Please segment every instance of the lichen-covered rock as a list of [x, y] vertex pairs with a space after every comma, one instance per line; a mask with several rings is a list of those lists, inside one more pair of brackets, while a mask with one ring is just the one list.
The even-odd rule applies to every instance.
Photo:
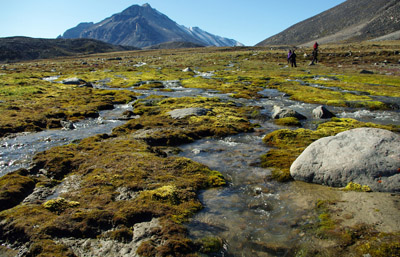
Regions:
[[332, 186], [344, 187], [350, 182], [356, 183], [369, 186], [373, 191], [392, 192], [400, 192], [400, 135], [384, 129], [368, 128], [357, 128], [337, 134], [336, 136], [322, 138], [311, 144], [292, 164], [290, 170], [290, 174], [295, 180], [299, 180]]

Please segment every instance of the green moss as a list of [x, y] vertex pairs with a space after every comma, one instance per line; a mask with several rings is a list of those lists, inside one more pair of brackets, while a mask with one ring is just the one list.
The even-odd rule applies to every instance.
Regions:
[[340, 237], [340, 233], [336, 230], [338, 223], [332, 218], [332, 214], [330, 210], [330, 206], [334, 204], [334, 202], [327, 200], [318, 200], [316, 203], [317, 222], [316, 223], [315, 231], [319, 237], [324, 238], [338, 238]]
[[48, 238], [43, 232], [48, 226], [54, 222], [56, 215], [43, 208], [42, 206], [34, 204], [29, 205], [25, 204], [26, 205], [19, 205], [13, 208], [0, 212], [0, 217], [2, 221], [0, 225], [0, 230], [3, 236], [7, 234], [7, 238], [8, 238], [14, 242], [19, 243], [35, 242], [40, 238]]
[[10, 208], [18, 204], [27, 196], [32, 192], [35, 186], [35, 181], [31, 178], [26, 175], [26, 171], [22, 170], [10, 173], [5, 175], [0, 178], [0, 211]]
[[108, 238], [119, 242], [127, 243], [131, 242], [133, 235], [133, 231], [131, 228], [127, 228], [127, 227], [123, 225], [111, 231], [104, 234], [104, 238]]
[[56, 198], [58, 199], [53, 199], [48, 201], [43, 204], [43, 207], [48, 210], [57, 214], [59, 214], [69, 208], [73, 208], [79, 206], [79, 202], [73, 201], [69, 201], [63, 198]]
[[335, 223], [332, 219], [330, 214], [326, 213], [323, 213], [318, 216], [319, 220], [319, 233], [322, 233], [333, 229], [335, 225]]
[[175, 186], [167, 185], [168, 186], [163, 186], [159, 188], [152, 190], [145, 191], [141, 192], [141, 196], [147, 198], [151, 198], [152, 200], [161, 201], [167, 201], [171, 203], [172, 204], [178, 204], [179, 200], [177, 196], [177, 189]]
[[285, 117], [287, 118], [276, 119], [274, 120], [275, 124], [282, 126], [301, 126], [301, 124], [299, 120], [297, 118], [293, 117]]
[[400, 255], [400, 242], [399, 244], [400, 237], [400, 233], [390, 234], [381, 233], [374, 237], [369, 240], [357, 246], [357, 251], [362, 255], [369, 254], [375, 257], [394, 257]]
[[[0, 104], [0, 110], [3, 115], [0, 124], [0, 137], [12, 133], [28, 131], [40, 131], [46, 129], [57, 128], [61, 128], [60, 120], [66, 119], [74, 121], [92, 117], [98, 117], [98, 111], [113, 108], [113, 104], [127, 103], [136, 98], [137, 94], [129, 91], [94, 90], [91, 88], [83, 88], [60, 84], [53, 84], [40, 80], [27, 78], [23, 80], [28, 84], [39, 83], [35, 86], [23, 86], [12, 84], [0, 84], [0, 100], [6, 100], [6, 104]], [[17, 93], [20, 91], [25, 93]]]
[[296, 84], [285, 82], [287, 83], [272, 87], [277, 89], [290, 95], [290, 99], [310, 103], [344, 107], [361, 108], [365, 108], [373, 110], [382, 110], [389, 109], [391, 107], [382, 102], [373, 100], [371, 97], [364, 95], [360, 95], [351, 93], [334, 91], [333, 90], [318, 88]]
[[349, 182], [345, 188], [342, 190], [346, 191], [350, 191], [365, 192], [370, 192], [372, 191], [370, 187], [366, 185], [361, 185], [356, 183], [350, 182]]
[[38, 154], [34, 157], [34, 161], [37, 170], [43, 168], [48, 171], [48, 177], [60, 180], [66, 175], [74, 171], [79, 164], [79, 161], [75, 159], [76, 155], [76, 145], [70, 143], [70, 145], [52, 148], [51, 150], [42, 152]]
[[48, 239], [43, 239], [45, 240], [40, 240], [33, 243], [30, 248], [29, 251], [29, 256], [52, 257], [72, 257], [76, 256], [67, 246], [57, 243], [52, 240]]
[[[175, 145], [191, 142], [198, 139], [209, 136], [223, 136], [251, 131], [253, 127], [247, 117], [251, 110], [250, 108], [241, 107], [241, 108], [230, 102], [225, 102], [217, 98], [193, 97], [184, 97], [180, 98], [170, 98], [162, 100], [142, 101], [135, 102], [135, 113], [143, 115], [138, 119], [132, 120], [112, 132], [117, 135], [132, 133], [140, 129], [148, 131], [142, 137], [147, 143], [154, 146]], [[206, 116], [192, 116], [181, 119], [172, 119], [168, 112], [177, 109], [188, 108], [191, 107], [210, 109]]]
[[[337, 203], [329, 200], [317, 200], [315, 207], [315, 212], [316, 218], [314, 222], [310, 222], [304, 229], [305, 233], [309, 234], [315, 240], [321, 241], [311, 245], [307, 242], [300, 245], [297, 252], [299, 256], [318, 255], [327, 256], [345, 255], [349, 253], [353, 255], [360, 256], [368, 254], [372, 256], [397, 256], [400, 250], [399, 243], [400, 234], [398, 232], [392, 233], [379, 233], [374, 227], [363, 224], [358, 224], [354, 226], [345, 227], [340, 224], [341, 220], [335, 219], [335, 208], [331, 208]], [[315, 248], [314, 245], [324, 245], [326, 241], [332, 246], [321, 249]]]
[[222, 174], [218, 171], [216, 171], [212, 170], [208, 172], [208, 179], [207, 186], [210, 187], [216, 187], [225, 186], [226, 184], [225, 178], [224, 178]]
[[[159, 217], [175, 223], [182, 223], [203, 207], [197, 197], [198, 190], [205, 188], [224, 185], [225, 181], [219, 172], [211, 170], [205, 166], [185, 158], [169, 157], [158, 156], [157, 152], [142, 141], [136, 141], [129, 136], [112, 137], [104, 135], [100, 135], [79, 141], [79, 143], [53, 148], [36, 156], [35, 161], [36, 169], [43, 168], [49, 171], [49, 176], [69, 176], [72, 172], [80, 182], [79, 188], [64, 194], [58, 199], [48, 201], [42, 204], [36, 204], [28, 206], [19, 206], [4, 212], [0, 216], [4, 222], [0, 226], [0, 231], [24, 231], [21, 237], [28, 241], [40, 243], [33, 238], [50, 238], [55, 236], [78, 237], [98, 237], [111, 238], [124, 241], [130, 234], [129, 228], [138, 223], [150, 220], [154, 217]], [[176, 247], [182, 247], [183, 251], [189, 251], [194, 245], [185, 239], [185, 235], [179, 235], [179, 241], [165, 235], [170, 241], [170, 246], [157, 250], [170, 253]], [[123, 186], [138, 194], [131, 199], [115, 201], [119, 194], [118, 189]], [[32, 224], [42, 224], [39, 226], [32, 226]], [[23, 216], [29, 214], [29, 219]]]
[[157, 244], [154, 242], [150, 240], [149, 240], [142, 243], [141, 244], [138, 248], [136, 253], [140, 256], [156, 256], [157, 252], [158, 254], [157, 248]]
[[197, 241], [196, 243], [199, 245], [200, 249], [199, 251], [202, 253], [207, 254], [215, 253], [221, 250], [223, 246], [223, 241], [220, 239], [222, 238], [214, 237], [206, 237]]

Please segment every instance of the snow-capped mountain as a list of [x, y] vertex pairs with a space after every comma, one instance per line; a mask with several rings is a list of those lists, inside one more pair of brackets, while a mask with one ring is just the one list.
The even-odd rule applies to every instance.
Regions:
[[60, 38], [89, 38], [99, 40], [116, 45], [132, 46], [141, 48], [168, 42], [189, 42], [205, 46], [242, 46], [242, 44], [234, 40], [214, 35], [196, 27], [192, 28], [188, 28], [178, 24], [165, 15], [154, 9], [148, 3], [141, 6], [134, 5], [98, 23], [82, 23], [77, 26], [66, 31]]

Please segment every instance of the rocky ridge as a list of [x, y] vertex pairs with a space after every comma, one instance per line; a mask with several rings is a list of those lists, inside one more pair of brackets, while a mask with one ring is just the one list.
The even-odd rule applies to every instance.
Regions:
[[75, 56], [83, 54], [103, 53], [121, 51], [134, 50], [138, 49], [133, 47], [112, 45], [98, 40], [90, 39], [46, 39], [23, 37], [10, 37], [6, 38], [0, 38], [0, 62], [17, 61], [54, 58], [56, 57]]
[[389, 39], [399, 39], [398, 34], [400, 30], [400, 2], [396, 0], [348, 0], [343, 3], [322, 13], [300, 22], [277, 34], [257, 44], [257, 46], [278, 45], [311, 45], [316, 41], [323, 43], [337, 43], [345, 40], [350, 41], [359, 41], [368, 40], [385, 36], [396, 32], [397, 38], [390, 37]]

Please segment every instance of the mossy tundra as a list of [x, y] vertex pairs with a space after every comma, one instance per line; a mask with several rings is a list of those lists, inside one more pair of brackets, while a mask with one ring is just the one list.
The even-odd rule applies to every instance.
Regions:
[[[388, 54], [398, 48], [398, 42], [380, 45], [328, 46], [321, 53], [321, 64], [307, 67], [309, 60], [299, 58], [299, 65], [304, 68], [292, 69], [285, 67], [285, 50], [258, 48], [213, 48], [127, 52], [20, 63], [5, 64], [0, 71], [0, 137], [15, 133], [60, 128], [60, 120], [76, 120], [97, 116], [100, 110], [111, 108], [117, 103], [128, 103], [140, 95], [127, 89], [149, 90], [161, 87], [160, 81], [177, 80], [185, 87], [210, 89], [231, 95], [233, 100], [202, 97], [169, 98], [158, 96], [151, 96], [135, 101], [133, 113], [140, 116], [113, 130], [112, 135], [98, 135], [71, 144], [50, 149], [35, 156], [32, 168], [14, 172], [0, 178], [0, 196], [1, 206], [0, 241], [13, 249], [0, 248], [2, 252], [14, 253], [23, 245], [27, 247], [27, 256], [75, 256], [72, 250], [57, 238], [105, 238], [122, 242], [132, 237], [134, 224], [159, 218], [161, 226], [154, 233], [155, 237], [142, 243], [137, 252], [144, 256], [195, 256], [197, 251], [207, 253], [216, 251], [223, 245], [218, 237], [195, 241], [190, 240], [182, 224], [203, 207], [197, 196], [201, 189], [224, 186], [226, 182], [221, 173], [186, 158], [168, 156], [163, 149], [211, 136], [224, 136], [252, 131], [256, 125], [249, 121], [259, 108], [239, 104], [234, 100], [242, 98], [255, 101], [263, 96], [257, 93], [266, 88], [277, 89], [288, 94], [293, 100], [329, 105], [368, 109], [388, 109], [397, 107], [374, 98], [374, 96], [400, 96], [400, 71], [389, 64], [397, 63], [399, 57], [391, 54], [373, 56], [369, 53], [386, 50]], [[348, 119], [335, 118], [311, 130], [304, 129], [275, 131], [265, 137], [264, 142], [275, 147], [262, 157], [262, 166], [273, 168], [273, 176], [279, 180], [290, 180], [288, 169], [292, 161], [313, 141], [354, 127], [379, 125]], [[24, 198], [36, 190], [44, 188], [54, 189], [66, 179], [72, 179], [77, 186], [52, 200], [38, 199], [21, 204]], [[41, 78], [58, 76], [57, 81], [77, 77], [93, 84], [105, 84], [111, 88], [107, 90], [50, 82]], [[208, 109], [207, 115], [174, 119], [168, 114], [171, 110], [190, 107]], [[373, 235], [359, 247], [361, 252], [372, 248], [378, 235]], [[386, 251], [399, 249], [390, 239], [396, 235], [385, 235]], [[194, 72], [182, 71], [188, 67], [199, 72], [212, 72], [212, 77], [195, 76]], [[283, 119], [277, 124], [299, 126], [295, 119]], [[329, 216], [319, 214], [323, 226], [331, 228]], [[349, 50], [359, 53], [358, 64], [354, 64], [354, 58], [346, 55]], [[316, 82], [324, 87], [315, 88], [311, 86], [319, 75], [329, 79]], [[371, 69], [375, 74], [359, 74], [360, 69]], [[394, 125], [383, 128], [399, 131]], [[122, 191], [129, 192], [124, 198], [120, 197]], [[119, 87], [126, 90], [112, 90]]]

